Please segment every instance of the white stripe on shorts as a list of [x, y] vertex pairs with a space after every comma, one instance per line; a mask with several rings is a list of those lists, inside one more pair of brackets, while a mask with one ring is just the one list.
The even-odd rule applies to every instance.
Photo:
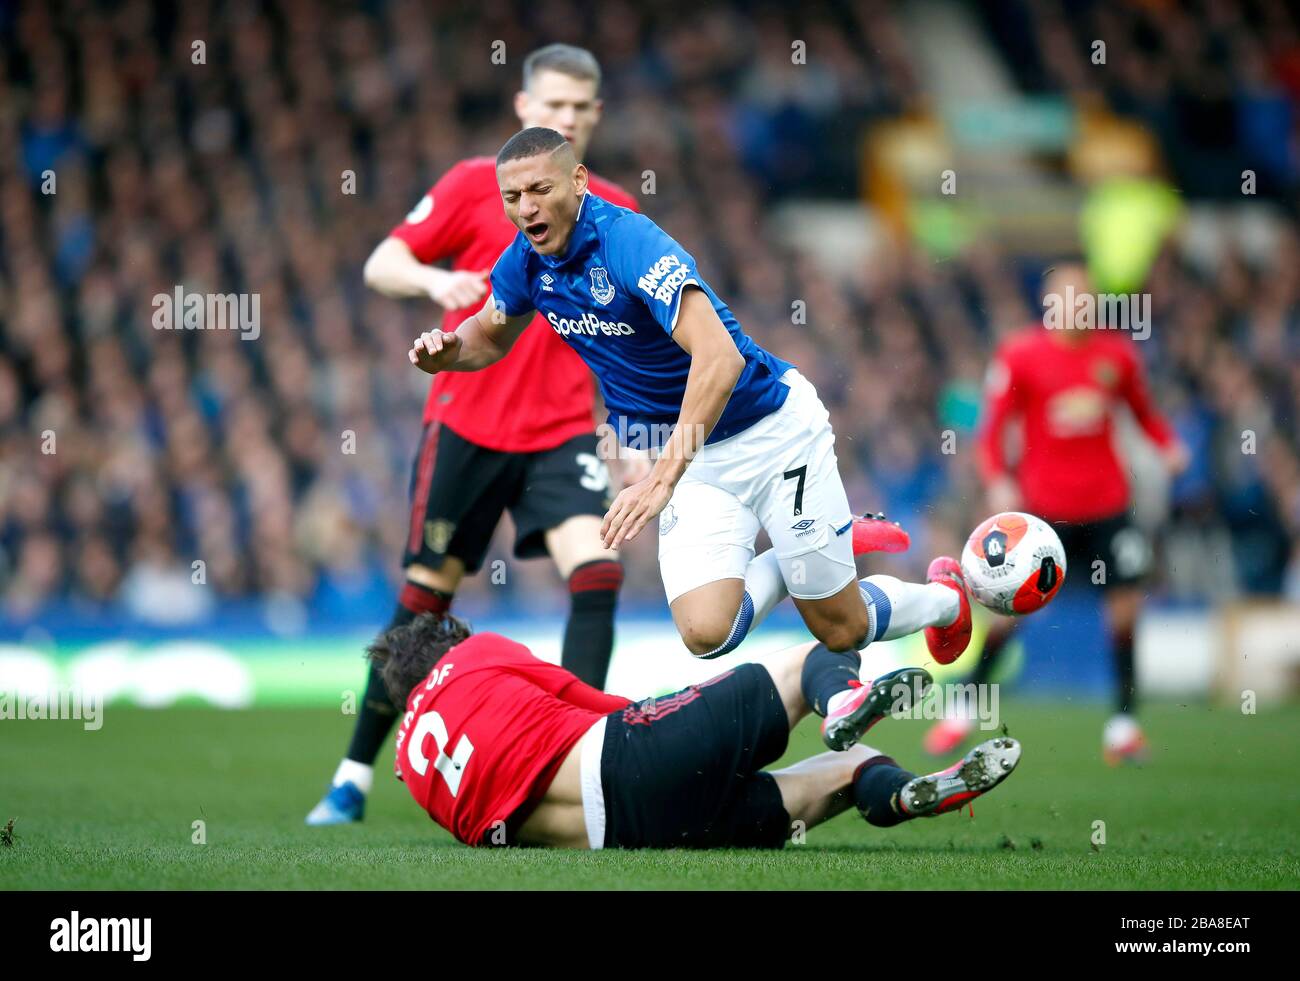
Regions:
[[585, 822], [590, 848], [594, 850], [604, 849], [606, 817], [601, 774], [601, 765], [607, 718], [603, 716], [582, 736], [580, 763], [580, 781]]

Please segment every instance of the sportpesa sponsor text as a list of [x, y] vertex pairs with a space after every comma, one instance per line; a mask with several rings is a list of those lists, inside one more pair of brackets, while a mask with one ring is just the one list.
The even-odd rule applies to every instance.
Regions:
[[591, 337], [600, 334], [607, 336], [627, 336], [635, 333], [634, 327], [625, 322], [613, 322], [602, 320], [594, 312], [588, 311], [579, 318], [573, 319], [558, 317], [554, 312], [546, 314], [546, 318], [556, 332], [562, 336], [573, 334], [584, 334]]

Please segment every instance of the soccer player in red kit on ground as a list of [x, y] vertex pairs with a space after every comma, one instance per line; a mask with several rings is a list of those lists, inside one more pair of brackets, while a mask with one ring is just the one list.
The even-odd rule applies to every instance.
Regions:
[[[1103, 756], [1112, 765], [1145, 757], [1146, 741], [1136, 719], [1134, 632], [1142, 601], [1141, 580], [1150, 563], [1151, 548], [1144, 534], [1129, 518], [1131, 495], [1125, 464], [1114, 443], [1114, 419], [1119, 406], [1127, 406], [1149, 439], [1155, 444], [1168, 471], [1175, 476], [1187, 467], [1187, 452], [1151, 399], [1136, 344], [1121, 331], [1094, 322], [1074, 324], [1072, 298], [1084, 297], [1091, 289], [1085, 267], [1072, 262], [1050, 270], [1044, 285], [1044, 302], [1065, 309], [1064, 330], [1036, 326], [1007, 337], [996, 352], [989, 371], [985, 419], [979, 436], [979, 463], [991, 513], [1021, 509], [1048, 520], [1061, 537], [1070, 570], [1093, 581], [1094, 561], [1102, 561], [1104, 610], [1117, 676], [1116, 711], [1103, 730]], [[1014, 618], [995, 618], [970, 682], [986, 683], [1015, 626]], [[937, 722], [926, 736], [926, 750], [944, 756], [963, 742], [973, 727], [969, 719], [947, 718]], [[1005, 451], [1006, 432], [1015, 420], [1022, 424], [1021, 455], [1015, 465], [1008, 462]]]
[[[615, 552], [603, 548], [599, 526], [612, 497], [609, 472], [600, 456], [595, 433], [593, 380], [582, 360], [539, 316], [524, 332], [511, 356], [481, 374], [443, 373], [433, 380], [424, 414], [425, 427], [411, 480], [411, 508], [404, 583], [390, 626], [401, 625], [422, 612], [445, 613], [463, 576], [479, 569], [502, 511], [509, 508], [516, 528], [515, 555], [523, 559], [549, 554], [569, 586], [571, 607], [562, 648], [562, 664], [589, 684], [603, 688], [613, 645], [613, 619], [623, 571]], [[493, 158], [466, 159], [447, 172], [369, 257], [364, 272], [366, 285], [390, 297], [428, 298], [443, 307], [445, 327], [450, 331], [483, 303], [488, 272], [518, 231], [503, 213]], [[601, 113], [599, 64], [588, 51], [558, 43], [531, 53], [523, 64], [523, 89], [516, 96], [514, 109], [523, 126], [548, 126], [561, 132], [582, 159]], [[375, 760], [397, 714], [373, 668], [349, 747], [325, 796], [306, 819], [313, 826], [361, 821]], [[592, 191], [611, 202], [635, 210], [637, 202], [622, 189], [592, 175]], [[624, 480], [641, 480], [650, 464], [634, 455], [624, 463]], [[450, 259], [449, 271], [431, 264]]]
[[[679, 847], [781, 847], [797, 831], [806, 830], [856, 805], [866, 821], [880, 827], [955, 810], [1005, 780], [1019, 762], [1020, 745], [1005, 735], [986, 741], [946, 770], [918, 777], [856, 739], [887, 714], [905, 712], [923, 695], [931, 680], [924, 668], [908, 667], [862, 683], [854, 657], [826, 658], [824, 645], [805, 642], [669, 695], [637, 702], [597, 691], [560, 667], [539, 660], [524, 646], [492, 633], [470, 636], [467, 626], [451, 616], [427, 614], [389, 631], [370, 648], [395, 703], [408, 706], [396, 738], [395, 773], [430, 816], [464, 844], [606, 848]], [[784, 755], [790, 730], [811, 711], [821, 714], [837, 694], [857, 686], [866, 691], [870, 711], [859, 714], [845, 751], [827, 752], [770, 773], [761, 769]]]

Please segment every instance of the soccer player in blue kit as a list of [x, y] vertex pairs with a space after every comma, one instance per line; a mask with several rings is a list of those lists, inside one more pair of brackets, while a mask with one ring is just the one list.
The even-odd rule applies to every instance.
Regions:
[[[862, 646], [924, 629], [931, 655], [947, 664], [964, 652], [971, 634], [970, 602], [958, 562], [942, 555], [931, 563], [925, 585], [876, 574], [858, 582], [854, 559], [855, 523], [837, 467], [830, 417], [813, 387], [794, 367], [755, 344], [700, 273], [691, 255], [649, 219], [588, 192], [588, 174], [561, 133], [537, 126], [515, 134], [499, 152], [495, 165], [505, 211], [520, 232], [490, 272], [491, 294], [482, 309], [451, 332], [431, 330], [415, 340], [408, 358], [426, 373], [479, 370], [503, 358], [537, 311], [578, 353], [596, 375], [612, 427], [626, 445], [648, 441], [656, 460], [649, 477], [623, 488], [604, 519], [601, 535], [607, 548], [632, 539], [658, 515], [660, 568], [675, 625], [693, 655], [712, 658], [730, 651], [788, 594], [819, 644], [805, 661], [805, 687], [828, 747], [845, 750], [860, 737], [869, 718], [868, 687], [856, 685]], [[814, 696], [835, 676], [854, 680], [824, 705]], [[768, 532], [774, 547], [755, 557], [754, 544], [760, 527]]]

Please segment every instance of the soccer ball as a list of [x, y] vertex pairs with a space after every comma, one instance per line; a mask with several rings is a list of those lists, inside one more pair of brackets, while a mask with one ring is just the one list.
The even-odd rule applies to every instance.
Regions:
[[1016, 512], [1003, 512], [986, 519], [969, 536], [962, 553], [961, 566], [972, 595], [980, 604], [999, 614], [1017, 616], [1031, 613], [1044, 607], [1058, 592], [1066, 576], [1066, 557], [1059, 536], [1045, 521], [1031, 514]]

